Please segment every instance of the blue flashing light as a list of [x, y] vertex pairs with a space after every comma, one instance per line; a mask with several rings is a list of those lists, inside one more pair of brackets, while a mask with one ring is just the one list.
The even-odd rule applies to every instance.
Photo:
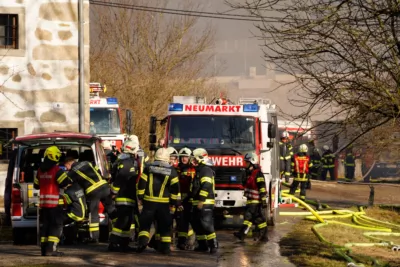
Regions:
[[237, 181], [237, 177], [235, 176], [230, 176], [230, 182], [236, 182]]
[[259, 107], [258, 104], [244, 104], [243, 107], [243, 112], [257, 112], [259, 111]]
[[177, 103], [170, 103], [169, 106], [169, 111], [183, 111], [183, 104]]
[[94, 111], [95, 109], [94, 108], [90, 108], [90, 112]]
[[118, 102], [117, 98], [113, 97], [108, 97], [107, 100], [107, 104], [118, 104]]

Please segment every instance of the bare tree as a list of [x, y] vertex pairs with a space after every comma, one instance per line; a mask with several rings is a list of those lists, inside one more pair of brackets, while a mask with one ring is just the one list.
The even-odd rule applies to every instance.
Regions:
[[[389, 122], [397, 124], [400, 114], [400, 55], [399, 26], [400, 2], [396, 0], [377, 0], [373, 1], [353, 0], [248, 0], [243, 4], [230, 0], [230, 5], [236, 8], [245, 9], [252, 15], [261, 19], [257, 26], [260, 31], [260, 37], [265, 41], [264, 52], [266, 60], [274, 64], [277, 70], [294, 76], [297, 87], [293, 85], [291, 101], [293, 105], [304, 107], [305, 111], [294, 119], [306, 119], [318, 113], [330, 114], [330, 120], [318, 123], [318, 127], [325, 126], [325, 133], [335, 135], [344, 133], [350, 126], [353, 133], [348, 135], [350, 143], [366, 133]], [[276, 23], [265, 22], [271, 20], [272, 15]]]
[[[172, 99], [172, 95], [208, 95], [214, 88], [209, 84], [204, 72], [205, 67], [212, 55], [210, 51], [214, 43], [214, 31], [211, 25], [202, 28], [198, 26], [198, 18], [185, 16], [173, 16], [161, 13], [155, 13], [121, 8], [98, 6], [93, 6], [91, 13], [92, 17], [91, 24], [93, 28], [91, 38], [91, 80], [106, 83], [111, 95], [118, 97], [123, 107], [133, 109], [134, 115], [134, 131], [140, 138], [143, 145], [147, 144], [149, 115], [161, 117], [166, 115], [167, 105]], [[193, 1], [186, 1], [182, 9], [191, 10], [197, 10], [201, 7]], [[119, 1], [119, 3], [143, 5], [148, 5], [147, 1]], [[165, 7], [169, 1], [152, 2], [152, 6]]]

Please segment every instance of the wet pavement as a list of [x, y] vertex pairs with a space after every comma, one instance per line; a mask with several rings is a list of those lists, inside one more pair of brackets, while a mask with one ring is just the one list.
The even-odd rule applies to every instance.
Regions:
[[291, 225], [296, 220], [281, 216], [276, 227], [269, 229], [269, 243], [261, 244], [249, 237], [243, 242], [236, 241], [232, 234], [234, 230], [230, 229], [218, 230], [217, 234], [220, 246], [219, 252], [215, 255], [190, 251], [173, 251], [171, 255], [167, 256], [158, 254], [152, 249], [147, 249], [143, 254], [129, 253], [112, 253], [107, 251], [107, 244], [89, 245], [61, 246], [60, 250], [66, 253], [66, 257], [41, 257], [39, 247], [34, 245], [14, 246], [8, 241], [0, 241], [0, 266], [36, 266], [40, 264], [40, 266], [107, 266], [180, 266], [213, 267], [218, 266], [225, 267], [242, 266], [244, 267], [249, 266], [266, 267], [270, 266], [279, 267], [286, 267], [295, 266], [288, 262], [286, 258], [280, 256], [279, 243], [280, 238], [291, 229]]

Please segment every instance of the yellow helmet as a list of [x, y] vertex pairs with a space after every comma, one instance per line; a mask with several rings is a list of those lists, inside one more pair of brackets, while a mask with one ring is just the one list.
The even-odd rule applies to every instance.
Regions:
[[47, 148], [44, 154], [45, 159], [46, 157], [52, 161], [57, 162], [59, 162], [60, 158], [62, 153], [61, 152], [57, 146], [51, 146]]
[[155, 156], [154, 160], [155, 158], [155, 160], [169, 162], [170, 158], [170, 152], [165, 148], [160, 148], [156, 151]]
[[208, 152], [203, 148], [198, 148], [194, 150], [193, 151], [193, 156], [197, 161], [197, 162], [206, 164], [208, 160]]

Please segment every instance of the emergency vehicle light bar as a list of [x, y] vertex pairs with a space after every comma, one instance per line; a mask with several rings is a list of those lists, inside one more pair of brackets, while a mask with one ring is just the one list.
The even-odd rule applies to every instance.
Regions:
[[117, 98], [113, 97], [108, 97], [107, 99], [106, 97], [107, 103], [107, 104], [111, 104], [109, 105], [114, 104], [118, 104], [118, 102]]
[[259, 106], [256, 104], [244, 104], [243, 107], [243, 112], [258, 112], [259, 110]]
[[183, 111], [183, 104], [179, 103], [170, 103], [169, 106], [169, 111]]

